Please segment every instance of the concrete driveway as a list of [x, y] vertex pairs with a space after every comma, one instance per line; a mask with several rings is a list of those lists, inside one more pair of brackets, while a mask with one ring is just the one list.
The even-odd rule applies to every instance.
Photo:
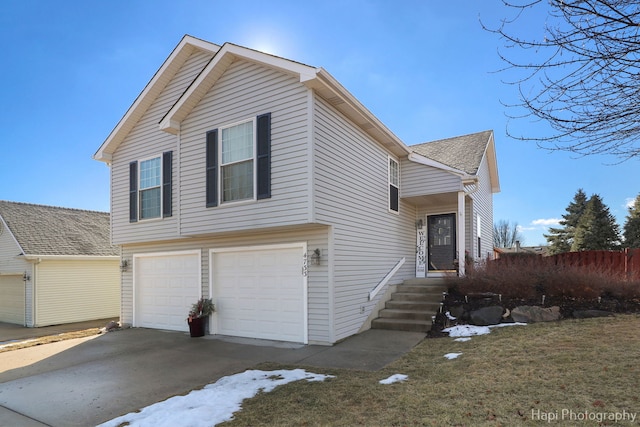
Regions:
[[93, 337], [55, 343], [24, 349], [0, 353], [0, 426], [93, 426], [178, 394], [183, 394], [213, 382], [224, 376], [241, 372], [263, 362], [272, 362], [313, 367], [320, 373], [331, 373], [331, 368], [378, 370], [405, 354], [425, 337], [424, 333], [372, 330], [359, 334], [331, 347], [311, 345], [307, 346], [267, 341], [209, 336], [201, 338], [192, 338], [186, 333], [134, 328], [104, 334]]

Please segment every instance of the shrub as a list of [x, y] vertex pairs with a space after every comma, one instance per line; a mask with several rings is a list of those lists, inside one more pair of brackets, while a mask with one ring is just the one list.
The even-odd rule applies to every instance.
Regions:
[[511, 254], [494, 261], [486, 261], [474, 265], [467, 269], [466, 276], [449, 278], [449, 285], [452, 291], [465, 295], [477, 293], [495, 293], [510, 298], [532, 299], [540, 296], [581, 299], [594, 299], [598, 297], [613, 297], [625, 299], [640, 298], [640, 280], [629, 280], [611, 271], [590, 267], [567, 265], [553, 265], [545, 258], [538, 255], [526, 254]]

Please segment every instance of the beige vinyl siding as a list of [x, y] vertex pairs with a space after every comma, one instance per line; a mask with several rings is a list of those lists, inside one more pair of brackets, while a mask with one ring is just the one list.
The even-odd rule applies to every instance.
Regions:
[[449, 172], [429, 166], [416, 163], [405, 158], [401, 164], [401, 197], [410, 197], [453, 192], [461, 191], [461, 180], [459, 176]]
[[[204, 238], [182, 239], [177, 241], [138, 245], [127, 245], [123, 247], [123, 258], [131, 260], [134, 254], [194, 250], [200, 250], [202, 259], [202, 295], [206, 297], [210, 296], [209, 250], [218, 248], [241, 247], [306, 242], [309, 255], [316, 248], [320, 249], [322, 254], [320, 265], [308, 264], [308, 335], [310, 344], [317, 343], [325, 344], [334, 342], [330, 334], [330, 296], [327, 284], [329, 263], [327, 254], [329, 249], [329, 227], [308, 225], [303, 227], [288, 227], [277, 231], [265, 232], [254, 231], [228, 234], [214, 238]], [[133, 273], [131, 269], [123, 274], [122, 285], [122, 322], [131, 324], [133, 320]]]
[[24, 325], [25, 319], [25, 283], [22, 275], [6, 275], [0, 274], [0, 322]]
[[120, 277], [119, 260], [42, 260], [37, 267], [36, 290], [36, 326], [43, 326], [114, 317], [118, 317], [120, 312]]
[[[158, 123], [179, 97], [211, 58], [211, 54], [196, 51], [185, 63], [172, 79], [134, 127], [114, 154], [111, 173], [112, 225], [112, 240], [114, 244], [120, 244], [128, 242], [156, 240], [176, 237], [177, 233], [177, 218], [176, 214], [177, 206], [177, 136], [159, 130]], [[141, 221], [134, 223], [129, 223], [129, 162], [161, 156], [163, 152], [173, 150], [173, 211], [174, 215], [170, 218]]]
[[368, 301], [368, 294], [396, 264], [402, 257], [406, 258], [406, 263], [392, 279], [388, 285], [401, 283], [403, 279], [415, 277], [415, 208], [401, 199], [398, 213], [388, 212], [388, 152], [324, 101], [318, 98], [315, 103], [314, 120], [315, 152], [315, 195], [316, 217], [318, 221], [333, 224], [333, 278], [335, 313], [335, 338], [338, 340], [358, 332], [378, 301]]
[[[474, 222], [477, 213], [481, 218], [482, 227], [481, 236], [481, 248], [482, 258], [489, 256], [493, 257], [493, 196], [490, 179], [488, 164], [486, 155], [482, 161], [477, 174], [479, 178], [479, 187], [477, 191], [470, 196], [473, 198], [474, 216]], [[473, 247], [476, 248], [476, 257], [477, 255], [477, 228], [474, 228], [474, 238], [475, 242]], [[476, 223], [473, 227], [477, 227]]]
[[23, 282], [23, 274], [31, 275], [32, 266], [24, 259], [19, 257], [22, 251], [11, 233], [1, 219], [0, 221], [0, 322], [5, 322], [19, 324], [25, 324], [25, 308], [29, 316], [31, 312], [31, 307], [25, 307], [25, 299], [30, 302], [30, 283]]
[[[309, 203], [307, 189], [309, 174], [307, 150], [308, 138], [307, 100], [310, 93], [296, 78], [278, 71], [247, 61], [236, 61], [229, 67], [212, 88], [181, 124], [181, 202], [180, 206], [181, 234], [191, 236], [219, 232], [297, 224], [307, 222]], [[205, 195], [205, 144], [206, 132], [217, 128], [249, 119], [271, 112], [271, 199], [222, 204], [207, 209]]]

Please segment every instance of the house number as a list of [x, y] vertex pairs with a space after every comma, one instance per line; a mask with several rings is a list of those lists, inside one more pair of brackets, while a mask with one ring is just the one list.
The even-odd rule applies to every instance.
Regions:
[[303, 277], [307, 277], [308, 275], [308, 256], [306, 252], [303, 254], [303, 258], [302, 273]]

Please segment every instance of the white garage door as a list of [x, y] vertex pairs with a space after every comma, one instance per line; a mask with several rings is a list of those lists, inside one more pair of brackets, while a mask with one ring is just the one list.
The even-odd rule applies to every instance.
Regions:
[[134, 326], [181, 331], [188, 331], [187, 317], [191, 305], [201, 297], [200, 251], [195, 252], [187, 252], [134, 256], [135, 297]]
[[22, 275], [7, 275], [5, 276], [0, 276], [0, 322], [4, 322], [16, 324], [24, 324], [25, 320], [24, 312], [25, 308], [25, 284]]
[[216, 304], [216, 329], [219, 334], [224, 335], [307, 343], [306, 298], [306, 280], [303, 274], [303, 264], [304, 246], [270, 246], [232, 250], [212, 251], [213, 293]]

